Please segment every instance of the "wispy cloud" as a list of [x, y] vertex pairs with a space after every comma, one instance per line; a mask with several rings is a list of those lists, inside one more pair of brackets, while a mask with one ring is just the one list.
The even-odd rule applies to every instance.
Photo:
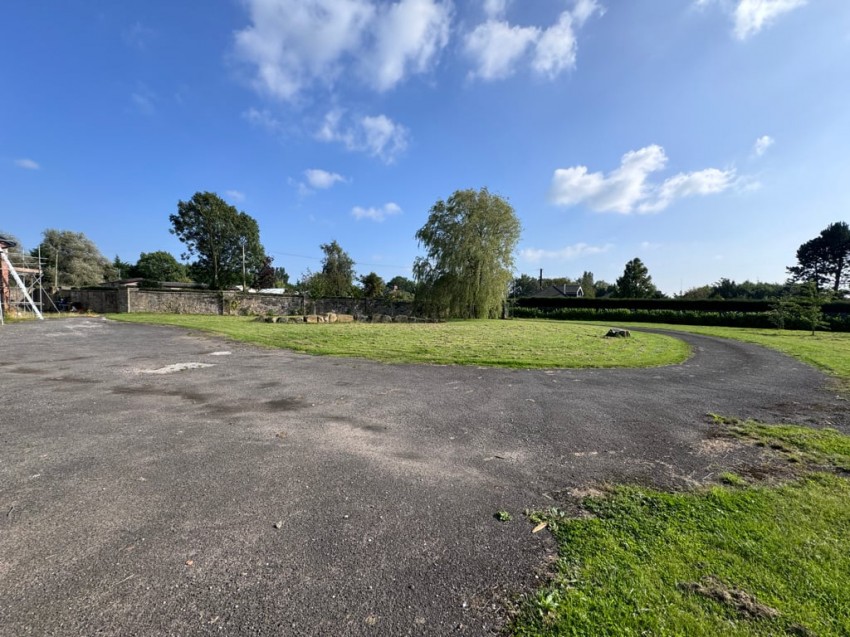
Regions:
[[122, 32], [122, 38], [127, 45], [138, 50], [146, 50], [148, 43], [156, 36], [156, 31], [148, 27], [137, 21], [131, 26]]
[[550, 191], [550, 200], [557, 205], [568, 206], [583, 204], [598, 212], [616, 212], [624, 214], [657, 212], [666, 208], [678, 199], [719, 193], [733, 186], [735, 182], [735, 169], [724, 170], [713, 168], [687, 173], [680, 173], [660, 183], [654, 183], [649, 180], [650, 175], [663, 169], [668, 162], [663, 147], [652, 145], [623, 155], [620, 166], [606, 175], [600, 172], [589, 173], [587, 166], [577, 166], [555, 170]]
[[609, 251], [613, 247], [612, 243], [599, 246], [589, 245], [585, 243], [577, 243], [560, 249], [552, 250], [529, 248], [520, 250], [519, 254], [520, 258], [527, 262], [536, 263], [543, 261], [565, 261], [574, 260], [581, 257], [601, 254]]
[[753, 152], [758, 158], [764, 155], [770, 147], [774, 145], [775, 141], [770, 135], [765, 135], [760, 137], [754, 142]]
[[377, 222], [382, 222], [388, 217], [401, 214], [402, 210], [397, 204], [390, 202], [378, 208], [373, 207], [365, 208], [357, 206], [353, 208], [351, 213], [354, 218], [358, 220], [369, 220]]
[[782, 15], [807, 4], [809, 0], [737, 0], [731, 3], [727, 0], [696, 0], [696, 7], [704, 8], [710, 5], [717, 4], [730, 13], [734, 23], [733, 32], [737, 39], [744, 40], [756, 34], [774, 22]]
[[40, 170], [41, 168], [40, 164], [33, 160], [28, 158], [14, 159], [14, 163], [17, 167], [29, 170]]
[[139, 84], [136, 90], [131, 93], [130, 99], [136, 110], [143, 115], [153, 115], [156, 111], [157, 95], [144, 84]]
[[381, 159], [386, 163], [393, 163], [407, 148], [410, 136], [407, 128], [384, 115], [347, 118], [343, 110], [333, 110], [328, 113], [315, 136], [321, 141], [342, 143], [347, 149], [362, 152]]
[[260, 110], [252, 107], [242, 113], [242, 118], [254, 126], [265, 129], [270, 132], [275, 133], [280, 133], [283, 129], [283, 123], [270, 112], [266, 109]]
[[304, 173], [307, 183], [311, 188], [318, 189], [328, 189], [337, 183], [345, 183], [347, 180], [340, 174], [319, 169], [307, 169]]
[[225, 195], [229, 200], [233, 202], [240, 203], [244, 201], [246, 197], [244, 193], [238, 190], [226, 190]]

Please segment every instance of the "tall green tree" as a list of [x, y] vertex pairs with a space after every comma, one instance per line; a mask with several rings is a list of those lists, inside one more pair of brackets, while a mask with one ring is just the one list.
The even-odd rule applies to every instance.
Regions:
[[325, 295], [342, 297], [351, 296], [354, 276], [354, 261], [341, 247], [335, 240], [328, 244], [323, 244], [319, 246], [325, 255], [323, 259], [321, 275], [323, 279]]
[[166, 251], [156, 251], [149, 253], [141, 253], [139, 258], [133, 270], [137, 276], [147, 279], [155, 281], [183, 282], [188, 280], [186, 265], [180, 263], [173, 255]]
[[177, 212], [169, 217], [172, 224], [171, 233], [176, 235], [186, 247], [186, 251], [181, 257], [185, 259], [197, 258], [191, 266], [192, 277], [199, 282], [206, 283], [213, 289], [223, 289], [245, 281], [249, 283], [264, 262], [265, 252], [261, 243], [258, 224], [252, 217], [228, 204], [214, 193], [198, 192], [188, 201], [179, 201]]
[[375, 272], [370, 272], [369, 274], [359, 277], [362, 293], [365, 298], [372, 299], [383, 296], [386, 291], [387, 286], [383, 279]]
[[255, 277], [252, 283], [252, 287], [258, 290], [265, 289], [272, 289], [276, 287], [276, 275], [274, 266], [272, 265], [274, 258], [269, 256], [266, 256], [262, 265], [256, 273]]
[[433, 314], [463, 318], [499, 317], [512, 279], [513, 253], [520, 237], [521, 226], [513, 208], [507, 200], [482, 188], [455, 191], [446, 201], [438, 200], [431, 209], [427, 222], [415, 235], [419, 243], [426, 251], [426, 256], [417, 258], [414, 264], [414, 273], [418, 284], [417, 299]]
[[799, 282], [812, 282], [817, 290], [830, 289], [836, 293], [850, 282], [850, 226], [845, 222], [837, 222], [829, 225], [818, 236], [802, 244], [796, 252], [797, 265], [787, 268], [792, 280]]
[[64, 287], [78, 287], [98, 285], [117, 276], [117, 272], [110, 261], [102, 254], [94, 243], [82, 233], [63, 230], [48, 229], [43, 232], [43, 238], [39, 246], [31, 252], [31, 256], [38, 256], [39, 250], [44, 263], [43, 273], [45, 285]]
[[647, 268], [639, 258], [634, 258], [626, 264], [623, 275], [617, 279], [616, 283], [617, 291], [617, 296], [621, 298], [651, 298], [658, 295], [658, 291], [653, 283]]
[[595, 279], [593, 273], [589, 271], [584, 271], [579, 281], [579, 284], [582, 288], [584, 296], [588, 298], [594, 298], [596, 295]]

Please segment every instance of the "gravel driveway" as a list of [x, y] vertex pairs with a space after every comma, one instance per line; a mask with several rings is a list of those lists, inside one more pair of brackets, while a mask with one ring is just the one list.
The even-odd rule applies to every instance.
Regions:
[[[521, 511], [551, 505], [596, 483], [628, 481], [679, 487], [695, 484], [740, 461], [733, 451], [712, 443], [706, 412], [771, 421], [827, 422], [844, 404], [825, 389], [826, 377], [793, 359], [752, 345], [682, 334], [696, 353], [683, 365], [639, 370], [506, 370], [463, 367], [391, 365], [262, 349], [178, 329], [83, 318], [14, 324], [0, 330], [0, 635], [487, 635], [499, 624], [501, 598], [532, 588], [554, 546], [546, 533], [533, 534]], [[493, 516], [499, 509], [513, 512], [513, 522], [499, 522]]]

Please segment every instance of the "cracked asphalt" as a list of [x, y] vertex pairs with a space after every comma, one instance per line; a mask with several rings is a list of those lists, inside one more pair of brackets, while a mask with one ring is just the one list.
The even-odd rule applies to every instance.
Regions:
[[[521, 511], [569, 501], [569, 496], [600, 483], [637, 482], [662, 487], [691, 487], [746, 459], [725, 447], [714, 446], [706, 413], [847, 427], [844, 405], [821, 373], [787, 356], [743, 343], [682, 334], [695, 355], [682, 365], [638, 370], [513, 370], [386, 364], [268, 350], [179, 329], [79, 318], [6, 325], [0, 336], [0, 635], [488, 635], [500, 627], [502, 600], [535, 587], [554, 545], [546, 533], [533, 534]], [[503, 509], [514, 514], [512, 522], [499, 522], [493, 515]]]

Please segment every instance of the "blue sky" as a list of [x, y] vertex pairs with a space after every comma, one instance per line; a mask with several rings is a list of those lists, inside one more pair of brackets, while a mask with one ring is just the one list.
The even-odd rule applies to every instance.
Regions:
[[516, 256], [516, 273], [577, 277], [586, 269], [612, 282], [630, 258], [641, 257], [659, 288], [670, 294], [720, 279], [782, 281], [798, 246], [850, 212], [850, 4], [845, 0], [485, 0], [221, 0], [214, 2], [71, 0], [40, 2], [9, 0], [0, 9], [0, 227], [33, 248], [46, 227], [84, 232], [108, 256], [135, 262], [141, 252], [183, 250], [169, 229], [168, 215], [197, 191], [213, 191], [257, 219], [267, 252], [294, 277], [320, 266], [320, 244], [336, 239], [355, 260], [358, 272], [408, 276], [419, 249], [414, 238], [434, 202], [458, 189], [486, 187], [512, 201], [524, 228]]

